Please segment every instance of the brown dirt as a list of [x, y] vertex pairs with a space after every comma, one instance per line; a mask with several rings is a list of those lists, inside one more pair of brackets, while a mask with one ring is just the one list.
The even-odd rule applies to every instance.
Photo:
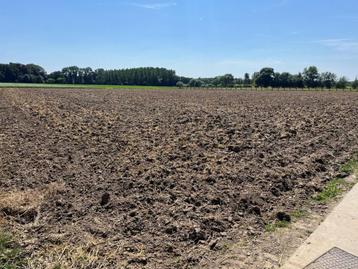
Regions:
[[254, 235], [238, 239], [222, 241], [223, 250], [214, 253], [202, 260], [196, 268], [219, 269], [249, 269], [253, 268], [268, 269], [277, 269], [282, 267], [295, 252], [308, 238], [318, 227], [326, 217], [340, 202], [353, 185], [357, 183], [357, 177], [353, 175], [345, 178], [345, 183], [339, 187], [342, 192], [335, 197], [323, 203], [319, 203], [313, 199], [309, 199], [298, 208], [290, 212], [292, 214], [290, 223], [286, 226]]
[[0, 190], [0, 217], [14, 231], [20, 235], [27, 254], [32, 256], [30, 268], [52, 268], [57, 264], [62, 264], [64, 268], [175, 268], [210, 267], [207, 261], [225, 251], [225, 241], [237, 242], [264, 237], [264, 225], [276, 218], [277, 212], [290, 212], [299, 207], [331, 178], [337, 176], [339, 165], [345, 162], [358, 148], [358, 93], [298, 92], [253, 92], [202, 90], [187, 91], [183, 90], [154, 91], [138, 90], [41, 90], [0, 89]]

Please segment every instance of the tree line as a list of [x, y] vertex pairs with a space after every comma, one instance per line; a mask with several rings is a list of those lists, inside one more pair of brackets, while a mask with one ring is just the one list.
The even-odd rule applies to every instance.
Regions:
[[45, 83], [47, 80], [47, 74], [45, 70], [41, 66], [33, 64], [27, 64], [27, 65], [16, 63], [11, 63], [7, 64], [0, 64], [0, 82], [12, 82], [35, 83]]
[[109, 70], [99, 69], [93, 70], [89, 67], [85, 68], [80, 68], [76, 66], [65, 67], [60, 71], [56, 71], [49, 74], [40, 66], [31, 64], [8, 63], [10, 64], [0, 64], [0, 82], [39, 83], [62, 84], [98, 84], [121, 85], [134, 85], [157, 86], [175, 86], [180, 79], [187, 81], [187, 79], [179, 77], [176, 75], [175, 71], [162, 68], [152, 68], [154, 67]]
[[[246, 73], [243, 78], [235, 78], [230, 74], [213, 78], [207, 78], [191, 79], [187, 85], [190, 87], [246, 87], [279, 88], [322, 88], [333, 89], [331, 88], [345, 89], [349, 87], [356, 89], [358, 89], [358, 81], [357, 77], [354, 81], [349, 81], [345, 76], [338, 78], [337, 75], [331, 72], [327, 72], [319, 73], [318, 68], [314, 66], [311, 66], [304, 69], [302, 73], [294, 74], [287, 72], [280, 73], [269, 67], [263, 68], [258, 72], [256, 72], [250, 76], [250, 74]], [[184, 83], [178, 81], [178, 87], [185, 87]]]
[[60, 71], [56, 71], [49, 74], [40, 65], [30, 64], [10, 63], [8, 64], [0, 64], [0, 82], [40, 83], [61, 84], [97, 84], [120, 85], [157, 86], [198, 87], [244, 87], [299, 88], [335, 88], [344, 89], [350, 87], [358, 90], [358, 79], [351, 81], [344, 77], [338, 78], [336, 74], [329, 72], [320, 73], [317, 67], [311, 66], [304, 69], [302, 73], [294, 74], [286, 72], [280, 73], [269, 67], [263, 68], [259, 71], [251, 75], [246, 72], [242, 78], [235, 78], [232, 74], [228, 74], [211, 78], [199, 78], [199, 79], [177, 76], [175, 71], [162, 68], [144, 67], [146, 68], [114, 69], [110, 70], [100, 69], [93, 70], [90, 67], [82, 68], [75, 66], [65, 67]]
[[72, 66], [64, 68], [60, 71], [54, 72], [48, 75], [48, 83], [82, 84], [98, 84], [121, 85], [159, 86], [175, 86], [178, 80], [175, 71], [162, 68], [154, 68], [150, 67], [142, 68], [122, 69], [116, 70], [109, 70], [99, 69], [93, 70], [89, 67], [85, 68], [80, 68], [76, 66]]

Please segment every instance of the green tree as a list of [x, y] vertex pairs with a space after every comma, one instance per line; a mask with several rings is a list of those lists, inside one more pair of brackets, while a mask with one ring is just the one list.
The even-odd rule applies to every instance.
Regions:
[[45, 82], [47, 78], [47, 74], [45, 70], [41, 66], [33, 64], [27, 64], [26, 67], [26, 75], [30, 76], [29, 77], [29, 81], [27, 82], [36, 83], [43, 83]]
[[0, 82], [5, 82], [5, 74], [4, 70], [1, 69], [1, 64], [0, 67]]
[[279, 87], [286, 88], [294, 87], [293, 82], [293, 77], [290, 73], [286, 72], [282, 72], [284, 73], [279, 74]]
[[219, 79], [221, 86], [226, 87], [233, 87], [234, 83], [234, 78], [232, 74], [225, 74], [225, 75], [220, 77]]
[[292, 78], [292, 87], [297, 88], [304, 88], [304, 84], [303, 77], [301, 73], [300, 73], [296, 75], [293, 75]]
[[246, 84], [244, 84], [244, 79], [240, 78], [235, 78], [234, 81], [234, 86], [239, 86], [239, 87]]
[[308, 88], [315, 88], [319, 86], [319, 73], [317, 67], [313, 66], [311, 66], [309, 67], [304, 69], [303, 73], [303, 77], [304, 85]]
[[321, 84], [322, 86], [326, 88], [330, 89], [334, 87], [336, 83], [337, 77], [334, 73], [329, 72], [325, 72], [320, 75]]
[[95, 77], [95, 73], [90, 67], [86, 67], [81, 70], [82, 72], [83, 79], [83, 83], [87, 84], [91, 84], [95, 83], [96, 79]]
[[62, 72], [60, 71], [56, 71], [54, 72], [53, 72], [48, 75], [48, 79], [47, 82], [50, 83], [64, 83], [64, 79], [65, 80]]
[[358, 79], [356, 78], [352, 83], [352, 88], [354, 89], [358, 89]]
[[280, 79], [281, 74], [279, 72], [275, 72], [274, 75], [274, 77], [273, 82], [271, 86], [274, 87], [283, 87], [281, 81], [281, 77]]
[[75, 66], [69, 66], [71, 67], [66, 67], [62, 69], [62, 71], [65, 81], [65, 83], [72, 84], [78, 83], [79, 73], [79, 67]]
[[348, 81], [346, 77], [345, 78], [344, 76], [340, 78], [337, 83], [336, 86], [339, 89], [346, 89], [348, 85]]
[[270, 87], [274, 86], [275, 74], [274, 69], [272, 68], [267, 67], [262, 69], [261, 70], [256, 76], [255, 81], [255, 85], [259, 87]]
[[179, 81], [176, 83], [176, 87], [181, 88], [179, 89], [184, 88], [185, 84], [181, 81]]
[[245, 87], [250, 86], [251, 85], [251, 81], [249, 73], [245, 73], [244, 76], [244, 81], [243, 82]]
[[37, 83], [41, 83], [45, 82], [47, 78], [47, 74], [45, 70], [40, 66], [33, 64], [28, 64], [26, 65], [18, 63], [11, 63], [7, 64], [0, 64], [0, 82], [14, 82]]
[[200, 87], [204, 84], [203, 83], [200, 79], [192, 79], [190, 80], [188, 85], [191, 87]]

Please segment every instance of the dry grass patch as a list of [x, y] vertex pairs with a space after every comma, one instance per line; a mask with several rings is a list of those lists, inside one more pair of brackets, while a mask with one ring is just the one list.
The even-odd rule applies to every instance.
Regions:
[[64, 184], [60, 183], [52, 183], [40, 189], [19, 191], [4, 192], [0, 193], [0, 211], [5, 219], [9, 220], [13, 220], [21, 224], [36, 224], [40, 217], [40, 213], [41, 205], [55, 193], [64, 189]]
[[77, 268], [75, 269], [94, 268], [98, 269], [105, 268], [112, 268], [115, 261], [116, 266], [121, 265], [117, 268], [124, 268], [127, 263], [123, 261], [122, 265], [119, 260], [118, 262], [119, 248], [112, 251], [104, 251], [105, 242], [96, 242], [86, 238], [86, 243], [76, 245], [66, 242], [59, 245], [49, 245], [42, 249], [33, 253], [27, 260], [27, 268], [32, 269], [44, 268], [45, 269], [68, 269]]

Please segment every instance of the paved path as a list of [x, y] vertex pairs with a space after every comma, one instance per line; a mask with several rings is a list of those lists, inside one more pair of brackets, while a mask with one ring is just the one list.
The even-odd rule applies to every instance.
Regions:
[[329, 215], [326, 219], [317, 229], [296, 252], [281, 269], [302, 269], [333, 248], [336, 247], [356, 256], [358, 256], [358, 183], [344, 198], [341, 202]]

